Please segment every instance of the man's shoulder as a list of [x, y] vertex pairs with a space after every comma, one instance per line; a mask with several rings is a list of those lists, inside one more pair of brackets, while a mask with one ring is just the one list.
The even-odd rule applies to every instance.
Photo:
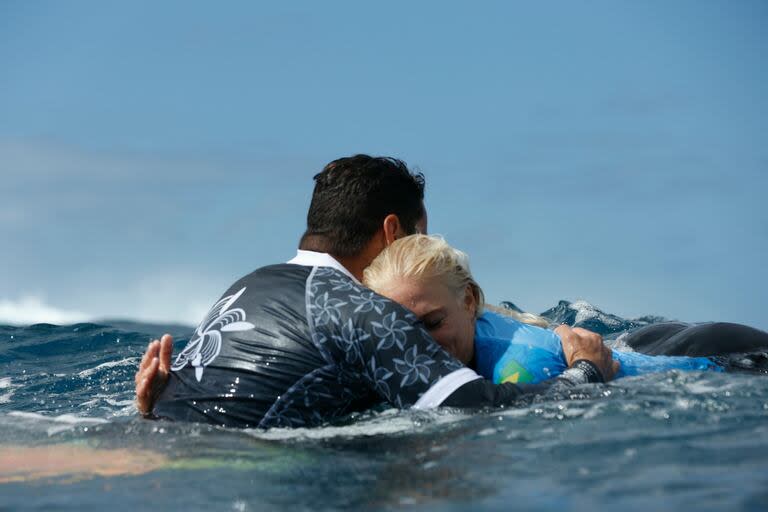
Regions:
[[312, 292], [321, 287], [326, 291], [341, 292], [374, 293], [343, 272], [332, 267], [320, 266], [312, 266], [290, 263], [280, 263], [261, 267], [238, 279], [230, 286], [225, 294], [232, 293], [247, 288], [249, 295], [256, 293], [263, 295], [273, 296], [292, 290], [296, 291], [303, 290], [310, 284], [314, 285], [307, 291]]
[[311, 312], [319, 319], [321, 324], [326, 320], [337, 326], [344, 327], [350, 321], [359, 327], [370, 329], [369, 325], [377, 324], [400, 325], [400, 323], [411, 325], [419, 321], [413, 313], [396, 302], [368, 288], [339, 270], [331, 267], [316, 267], [308, 280], [307, 295]]
[[261, 279], [273, 277], [302, 277], [306, 278], [312, 271], [312, 267], [287, 263], [279, 263], [260, 267], [240, 278], [235, 284], [242, 281], [250, 281], [254, 279]]
[[258, 268], [234, 281], [227, 289], [224, 294], [226, 296], [243, 291], [245, 296], [262, 295], [274, 296], [286, 293], [290, 289], [298, 289], [303, 288], [308, 276], [312, 271], [312, 267], [285, 263], [279, 263]]

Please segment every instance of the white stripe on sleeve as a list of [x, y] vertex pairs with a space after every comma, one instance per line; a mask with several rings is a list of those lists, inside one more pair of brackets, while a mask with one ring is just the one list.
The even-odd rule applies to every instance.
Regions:
[[419, 399], [412, 407], [416, 409], [429, 409], [438, 407], [455, 391], [466, 383], [483, 378], [474, 371], [468, 368], [461, 368], [443, 377], [430, 387]]

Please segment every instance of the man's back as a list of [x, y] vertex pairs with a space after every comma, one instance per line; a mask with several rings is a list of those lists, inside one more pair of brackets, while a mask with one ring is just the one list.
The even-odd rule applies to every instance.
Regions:
[[[317, 175], [299, 252], [290, 265], [267, 266], [238, 281], [212, 309], [174, 365], [172, 374], [167, 378], [171, 354], [170, 337], [150, 344], [136, 376], [138, 409], [144, 414], [151, 413], [156, 390], [166, 386], [153, 412], [169, 418], [236, 426], [266, 427], [316, 425], [383, 400], [397, 408], [450, 406], [463, 407], [495, 406], [515, 403], [520, 397], [545, 392], [544, 387], [494, 386], [445, 352], [406, 309], [360, 286], [357, 281], [375, 256], [400, 237], [427, 230], [423, 175], [412, 173], [402, 161], [392, 158], [357, 155], [332, 161]], [[598, 368], [588, 361], [573, 361], [586, 367], [564, 372], [558, 382], [550, 382], [547, 389], [603, 379]], [[599, 340], [583, 339], [581, 343], [569, 342], [573, 354], [584, 352], [610, 370], [610, 353]], [[569, 332], [569, 340], [582, 338]]]
[[428, 402], [438, 404], [459, 387], [479, 377], [435, 343], [412, 314], [397, 304], [361, 286], [350, 277], [333, 268], [285, 264], [264, 267], [237, 281], [214, 306], [184, 350], [177, 357], [169, 383], [157, 403], [155, 413], [160, 417], [241, 427], [284, 427], [313, 426], [384, 401], [401, 408]]

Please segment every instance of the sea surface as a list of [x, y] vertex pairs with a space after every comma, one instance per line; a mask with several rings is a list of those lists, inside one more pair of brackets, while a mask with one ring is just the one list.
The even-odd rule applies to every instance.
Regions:
[[[568, 400], [539, 402], [527, 406], [474, 412], [445, 410], [426, 412], [385, 410], [354, 416], [338, 424], [312, 429], [238, 430], [202, 425], [149, 421], [137, 417], [133, 402], [133, 376], [149, 338], [167, 330], [176, 335], [176, 351], [186, 343], [192, 328], [107, 321], [97, 324], [0, 326], [0, 462], [0, 510], [213, 510], [558, 510], [654, 511], [659, 510], [768, 510], [768, 376], [743, 373], [665, 373], [578, 387]], [[612, 345], [622, 347], [621, 335], [637, 327], [662, 320], [656, 316], [630, 320], [602, 312], [586, 302], [561, 302], [544, 314], [554, 322], [582, 326], [602, 333]], [[32, 463], [42, 456], [52, 466], [67, 467], [62, 471], [40, 469]]]

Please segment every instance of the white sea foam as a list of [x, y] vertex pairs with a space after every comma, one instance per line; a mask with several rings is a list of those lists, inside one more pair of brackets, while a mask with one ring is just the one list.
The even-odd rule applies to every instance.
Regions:
[[138, 366], [138, 357], [130, 357], [117, 361], [109, 361], [98, 365], [92, 368], [87, 369], [82, 371], [77, 374], [80, 377], [88, 377], [92, 375], [98, 371], [102, 369], [124, 366]]
[[360, 421], [350, 425], [340, 426], [331, 426], [316, 428], [276, 428], [265, 431], [253, 429], [245, 430], [251, 435], [260, 439], [273, 440], [314, 440], [340, 438], [355, 438], [418, 432], [423, 430], [425, 425], [448, 425], [470, 417], [469, 415], [453, 412], [449, 413], [421, 413], [417, 416], [410, 413], [392, 409], [379, 414], [375, 418]]
[[108, 423], [106, 419], [77, 416], [73, 414], [65, 414], [57, 416], [47, 416], [39, 413], [20, 411], [10, 411], [8, 416], [33, 420], [38, 420], [75, 425], [94, 425]]
[[4, 377], [0, 379], [0, 390], [4, 391], [0, 396], [0, 404], [8, 403], [10, 402], [15, 390], [18, 386], [12, 385], [10, 377]]
[[623, 333], [611, 343], [609, 343], [610, 347], [614, 350], [625, 352], [636, 352], [633, 348], [626, 343], [626, 340], [628, 336], [628, 333]]
[[89, 315], [79, 311], [60, 309], [45, 303], [45, 300], [40, 297], [31, 295], [22, 297], [18, 300], [4, 299], [0, 300], [0, 323], [4, 324], [19, 325], [25, 325], [37, 323], [47, 323], [61, 325], [71, 324], [86, 321], [90, 318]]
[[722, 392], [736, 388], [738, 383], [732, 382], [714, 382], [701, 379], [690, 382], [684, 382], [683, 385], [684, 389], [694, 395], [715, 393]]
[[614, 327], [622, 325], [617, 319], [616, 319], [602, 312], [588, 302], [583, 300], [578, 300], [569, 305], [570, 308], [576, 311], [575, 323], [580, 323], [589, 320], [597, 318], [606, 325]]
[[47, 416], [39, 413], [19, 411], [10, 411], [7, 416], [13, 418], [17, 421], [26, 422], [36, 426], [46, 426], [46, 432], [49, 437], [60, 432], [67, 431], [80, 426], [87, 427], [109, 423], [107, 419], [77, 416], [73, 414], [65, 414], [57, 416]]

